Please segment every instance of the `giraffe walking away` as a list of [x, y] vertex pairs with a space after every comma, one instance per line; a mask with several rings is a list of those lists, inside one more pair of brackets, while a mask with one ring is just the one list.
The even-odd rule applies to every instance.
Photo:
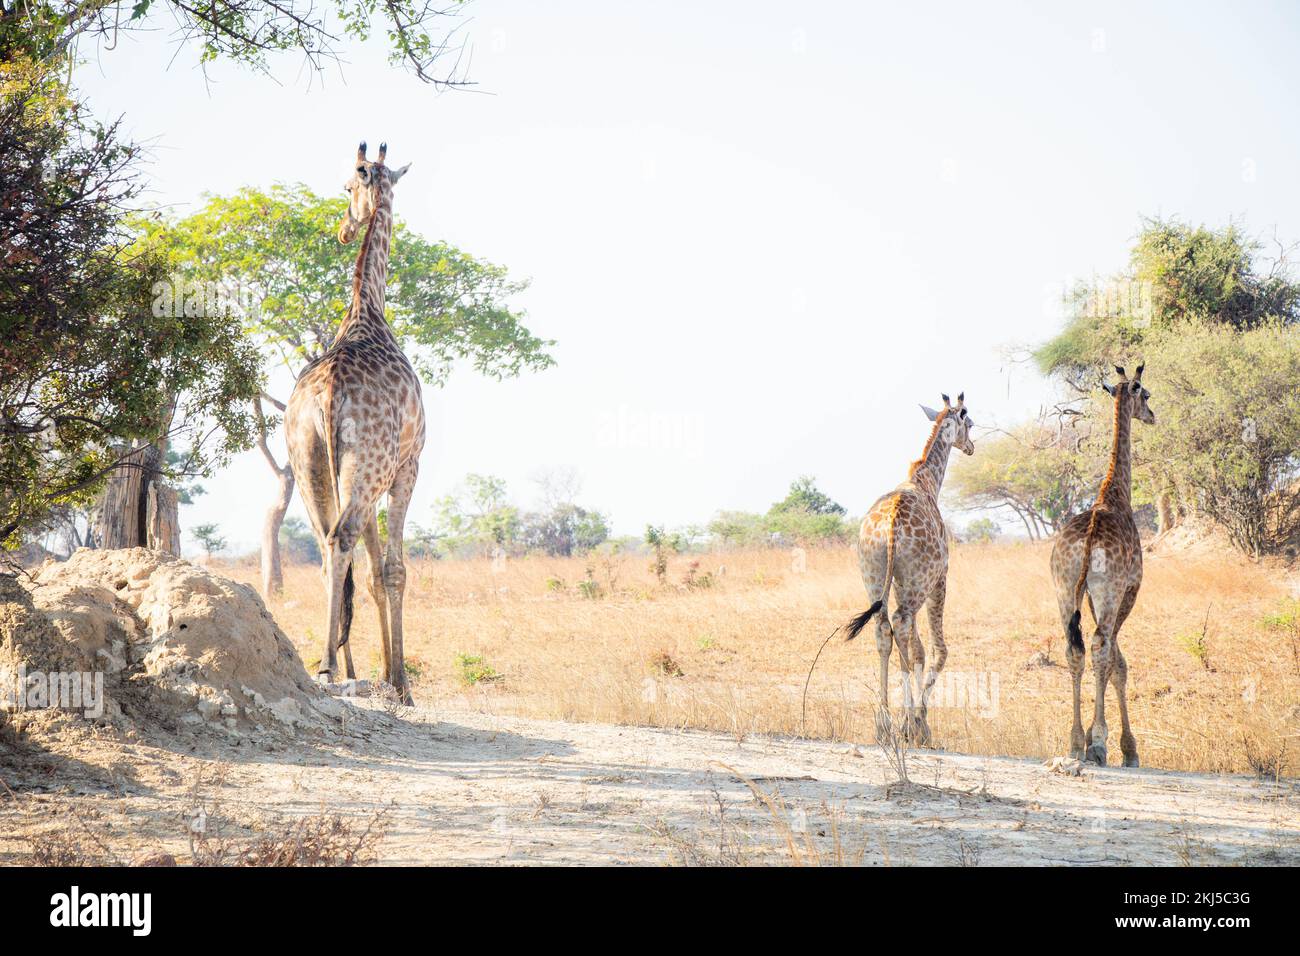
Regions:
[[[849, 622], [846, 640], [853, 640], [874, 616], [877, 622], [876, 638], [880, 659], [880, 706], [875, 720], [878, 740], [890, 733], [888, 670], [892, 646], [897, 645], [902, 671], [904, 715], [902, 739], [927, 746], [932, 740], [927, 715], [930, 694], [948, 656], [942, 630], [949, 551], [938, 500], [950, 453], [955, 446], [968, 456], [975, 452], [970, 433], [973, 422], [966, 410], [963, 392], [954, 407], [946, 394], [942, 411], [921, 407], [934, 426], [919, 459], [911, 464], [907, 480], [874, 503], [862, 522], [857, 547], [860, 569], [871, 606]], [[923, 603], [928, 605], [932, 651], [928, 671], [925, 652], [917, 631], [917, 615]], [[889, 604], [891, 588], [896, 594], [897, 606], [891, 619]]]
[[[346, 184], [350, 204], [337, 232], [340, 243], [351, 243], [363, 227], [367, 227], [357, 258], [350, 308], [330, 348], [305, 368], [293, 388], [286, 412], [286, 435], [290, 462], [322, 554], [328, 600], [325, 644], [318, 670], [318, 679], [331, 684], [338, 674], [338, 649], [343, 646], [348, 678], [355, 677], [349, 641], [353, 607], [353, 549], [359, 538], [365, 543], [370, 574], [369, 588], [379, 613], [383, 674], [407, 705], [412, 701], [403, 659], [404, 522], [416, 480], [426, 430], [420, 382], [386, 321], [384, 307], [392, 216], [392, 187], [410, 167], [392, 170], [385, 165], [386, 144], [381, 144], [376, 162], [368, 161], [364, 141], [358, 149], [354, 172]], [[384, 554], [376, 517], [377, 501], [387, 493], [387, 546]]]
[[[1115, 687], [1122, 725], [1120, 740], [1124, 767], [1139, 767], [1138, 748], [1130, 724], [1126, 695], [1127, 665], [1118, 643], [1118, 633], [1133, 608], [1142, 579], [1142, 548], [1131, 508], [1131, 468], [1130, 431], [1132, 418], [1154, 425], [1156, 419], [1148, 406], [1149, 391], [1140, 384], [1144, 366], [1139, 365], [1131, 381], [1122, 367], [1116, 366], [1119, 382], [1101, 387], [1114, 398], [1113, 438], [1108, 470], [1092, 508], [1068, 520], [1057, 535], [1051, 557], [1051, 568], [1063, 626], [1067, 637], [1067, 654], [1073, 689], [1072, 757], [1105, 766], [1107, 758], [1107, 727], [1105, 719], [1105, 692], [1108, 681]], [[1085, 738], [1081, 722], [1081, 687], [1085, 652], [1081, 624], [1081, 605], [1086, 592], [1096, 627], [1090, 646], [1095, 680], [1095, 716]]]

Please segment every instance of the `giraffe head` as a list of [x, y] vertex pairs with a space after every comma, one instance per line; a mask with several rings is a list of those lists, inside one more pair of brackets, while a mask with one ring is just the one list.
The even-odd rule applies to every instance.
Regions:
[[925, 406], [921, 406], [928, 419], [936, 424], [936, 435], [941, 435], [950, 441], [950, 446], [960, 449], [966, 455], [974, 455], [974, 446], [970, 434], [973, 423], [965, 407], [964, 392], [958, 395], [957, 403], [953, 406], [947, 394], [941, 395], [945, 406], [940, 412]]
[[1147, 404], [1151, 393], [1140, 383], [1145, 364], [1140, 364], [1131, 380], [1127, 376], [1124, 367], [1114, 366], [1120, 380], [1113, 385], [1102, 383], [1102, 389], [1115, 398], [1120, 412], [1147, 424], [1155, 424], [1155, 416]]
[[410, 167], [409, 163], [400, 169], [392, 170], [385, 165], [386, 143], [381, 144], [377, 158], [373, 163], [366, 158], [367, 145], [363, 140], [358, 147], [354, 171], [344, 186], [349, 195], [349, 205], [338, 231], [339, 241], [346, 244], [354, 240], [362, 227], [369, 222], [386, 191], [402, 177]]

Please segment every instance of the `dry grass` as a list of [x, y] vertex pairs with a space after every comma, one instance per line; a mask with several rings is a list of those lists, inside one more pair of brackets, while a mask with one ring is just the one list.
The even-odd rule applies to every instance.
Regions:
[[[771, 733], [860, 741], [873, 739], [879, 663], [871, 632], [850, 646], [835, 639], [823, 654], [809, 690], [807, 728], [801, 726], [800, 699], [808, 666], [826, 634], [863, 606], [864, 592], [848, 549], [809, 551], [802, 573], [789, 552], [770, 550], [673, 558], [662, 586], [642, 555], [605, 560], [530, 558], [514, 560], [494, 573], [491, 561], [410, 562], [406, 602], [406, 649], [417, 700], [534, 717], [717, 730], [734, 734]], [[1296, 775], [1300, 743], [1300, 629], [1295, 625], [1294, 574], [1227, 554], [1148, 555], [1143, 591], [1120, 640], [1127, 659], [1132, 717], [1144, 765], [1184, 770]], [[1044, 544], [959, 545], [952, 556], [946, 618], [948, 695], [931, 708], [930, 721], [938, 746], [968, 753], [1045, 757], [1065, 752], [1069, 728], [1069, 680]], [[286, 591], [270, 608], [307, 662], [319, 658], [324, 622], [320, 576], [315, 566], [286, 568]], [[353, 646], [360, 676], [378, 676], [377, 619], [365, 587], [360, 587]], [[481, 659], [496, 677], [465, 686], [459, 655]], [[1118, 755], [1118, 716], [1112, 692], [1108, 704], [1112, 751]], [[225, 570], [256, 587], [256, 567], [246, 563]], [[1091, 716], [1092, 676], [1085, 675], [1085, 727]], [[895, 684], [890, 698], [897, 714], [901, 693]], [[710, 587], [688, 585], [706, 572]]]

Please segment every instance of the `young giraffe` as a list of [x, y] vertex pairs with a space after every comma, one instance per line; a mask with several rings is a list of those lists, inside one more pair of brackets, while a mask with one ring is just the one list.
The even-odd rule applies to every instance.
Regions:
[[[1107, 680], [1115, 686], [1122, 724], [1121, 745], [1125, 767], [1139, 767], [1136, 743], [1130, 725], [1126, 697], [1127, 665], [1118, 645], [1118, 632], [1134, 606], [1142, 578], [1142, 548], [1130, 505], [1131, 481], [1130, 429], [1132, 417], [1151, 425], [1156, 421], [1147, 403], [1151, 393], [1140, 384], [1144, 366], [1140, 364], [1131, 382], [1122, 367], [1115, 366], [1120, 380], [1113, 386], [1101, 385], [1114, 399], [1113, 440], [1108, 470], [1092, 509], [1068, 520], [1057, 535], [1050, 562], [1062, 621], [1067, 637], [1067, 655], [1073, 683], [1073, 721], [1071, 733], [1071, 756], [1087, 760], [1104, 766], [1107, 758], [1107, 730], [1104, 713]], [[1081, 683], [1084, 666], [1084, 646], [1081, 627], [1081, 603], [1086, 590], [1096, 626], [1091, 648], [1096, 687], [1094, 720], [1085, 739], [1081, 723]]]
[[[875, 502], [863, 520], [857, 545], [861, 573], [872, 605], [849, 623], [846, 640], [853, 640], [877, 612], [877, 646], [880, 656], [881, 705], [877, 717], [877, 737], [889, 730], [888, 675], [891, 646], [897, 644], [901, 664], [905, 715], [902, 738], [928, 746], [932, 737], [927, 718], [929, 695], [948, 655], [942, 634], [948, 560], [946, 533], [938, 502], [951, 448], [956, 447], [969, 456], [975, 452], [970, 433], [973, 421], [966, 411], [963, 392], [954, 407], [943, 394], [944, 408], [940, 411], [921, 406], [934, 425], [920, 458], [910, 466], [908, 480]], [[925, 652], [915, 626], [921, 604], [928, 603], [933, 661], [925, 671]], [[888, 603], [891, 586], [896, 586], [897, 608], [891, 625]], [[918, 693], [913, 697], [911, 682], [914, 676]]]
[[[382, 672], [406, 704], [412, 703], [404, 666], [402, 614], [405, 579], [403, 529], [426, 433], [420, 383], [385, 319], [385, 292], [392, 221], [392, 187], [410, 167], [392, 171], [384, 165], [387, 144], [381, 144], [376, 162], [369, 162], [364, 141], [358, 148], [355, 171], [345, 187], [351, 198], [338, 232], [340, 243], [351, 243], [363, 225], [369, 224], [357, 258], [350, 308], [330, 348], [305, 368], [295, 385], [286, 410], [286, 433], [290, 462], [323, 555], [329, 601], [325, 644], [318, 675], [327, 683], [336, 679], [338, 647], [344, 646], [348, 677], [355, 677], [348, 643], [353, 603], [353, 546], [363, 536], [370, 566], [370, 591], [380, 613]], [[387, 556], [382, 555], [376, 515], [377, 500], [387, 493]]]

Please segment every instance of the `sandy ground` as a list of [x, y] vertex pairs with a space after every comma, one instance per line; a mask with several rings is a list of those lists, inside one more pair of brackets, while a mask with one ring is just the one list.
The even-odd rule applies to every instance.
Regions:
[[1300, 864], [1300, 786], [1295, 781], [1120, 768], [1085, 768], [1080, 777], [1053, 772], [1037, 761], [925, 751], [908, 755], [909, 784], [900, 784], [878, 748], [786, 739], [532, 720], [463, 711], [413, 709], [391, 714], [364, 700], [342, 741], [232, 746], [213, 737], [164, 746], [113, 740], [48, 745], [48, 751], [0, 769], [11, 792], [0, 800], [0, 859], [11, 864], [29, 860], [34, 836], [80, 831], [119, 862], [162, 849], [189, 861], [188, 826], [201, 808], [208, 827], [236, 838], [267, 832], [302, 814], [337, 813], [363, 821], [388, 806], [379, 858], [386, 864], [599, 864], [857, 862], [871, 865], [986, 864], [1083, 865]]

